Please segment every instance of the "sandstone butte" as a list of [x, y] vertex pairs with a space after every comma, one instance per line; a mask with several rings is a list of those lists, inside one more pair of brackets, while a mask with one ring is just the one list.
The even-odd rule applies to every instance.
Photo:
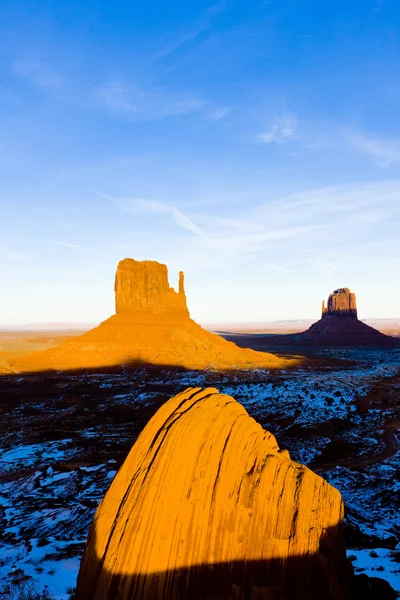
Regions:
[[370, 346], [387, 347], [395, 347], [400, 345], [400, 340], [384, 334], [366, 324], [358, 319], [356, 297], [354, 293], [350, 292], [350, 288], [339, 288], [329, 295], [326, 308], [324, 302], [322, 302], [322, 312], [321, 319], [315, 323], [306, 331], [296, 336], [296, 341], [308, 343], [331, 345]]
[[177, 395], [163, 405], [141, 433], [98, 508], [90, 530], [78, 578], [76, 600], [337, 600], [352, 598], [352, 568], [346, 558], [342, 532], [343, 502], [338, 491], [306, 467], [291, 460], [287, 451], [280, 450], [274, 436], [263, 430], [237, 401], [212, 389], [191, 388]]
[[329, 295], [326, 308], [323, 300], [322, 305], [322, 317], [328, 315], [349, 316], [357, 318], [357, 314], [356, 297], [354, 293], [351, 293], [349, 288], [339, 288]]
[[[283, 335], [253, 336], [241, 336], [236, 338], [237, 343], [241, 345], [250, 344], [255, 348], [264, 346], [268, 347], [299, 346], [356, 347], [361, 346], [368, 347], [384, 347], [389, 348], [400, 347], [400, 339], [384, 334], [358, 319], [356, 297], [348, 288], [339, 288], [329, 295], [327, 305], [322, 301], [322, 314], [320, 319], [303, 332]], [[231, 335], [230, 339], [235, 339], [236, 335]]]
[[297, 360], [284, 360], [272, 354], [243, 349], [204, 329], [190, 318], [185, 296], [183, 272], [179, 274], [179, 292], [169, 286], [167, 266], [153, 261], [137, 261], [127, 258], [118, 263], [115, 281], [116, 313], [97, 327], [80, 336], [76, 337], [48, 350], [30, 353], [9, 362], [3, 367], [3, 371], [21, 372], [51, 370], [64, 370], [129, 364], [134, 365], [147, 364], [184, 367], [192, 369], [267, 368], [280, 368], [295, 364]]

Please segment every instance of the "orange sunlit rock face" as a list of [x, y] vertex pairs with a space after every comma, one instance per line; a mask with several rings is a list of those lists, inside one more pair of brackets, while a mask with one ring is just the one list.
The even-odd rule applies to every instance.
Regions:
[[192, 388], [176, 396], [163, 405], [144, 429], [113, 481], [97, 511], [90, 532], [79, 574], [76, 600], [161, 600], [208, 599], [262, 600], [323, 598], [337, 600], [347, 598], [349, 573], [342, 536], [343, 503], [339, 492], [307, 468], [290, 460], [288, 452], [280, 450], [275, 438], [252, 419], [243, 407], [231, 397], [219, 394], [215, 388]]
[[322, 316], [328, 315], [345, 316], [352, 316], [357, 318], [357, 314], [356, 297], [354, 293], [351, 293], [349, 288], [339, 288], [329, 295], [326, 308], [324, 301], [322, 304]]
[[160, 314], [189, 316], [184, 289], [184, 278], [182, 271], [179, 275], [179, 293], [169, 286], [167, 266], [154, 261], [138, 261], [131, 259], [124, 259], [118, 265], [115, 281], [116, 314], [137, 313]]
[[46, 351], [31, 353], [10, 362], [2, 369], [15, 372], [38, 371], [53, 369], [61, 370], [111, 366], [125, 364], [134, 365], [147, 364], [184, 367], [193, 369], [268, 368], [280, 368], [295, 364], [296, 360], [285, 360], [270, 354], [240, 348], [217, 335], [206, 331], [190, 318], [186, 302], [183, 272], [179, 276], [179, 292], [169, 286], [167, 266], [153, 261], [137, 261], [127, 258], [119, 263], [115, 280], [116, 314], [85, 334], [74, 338]]

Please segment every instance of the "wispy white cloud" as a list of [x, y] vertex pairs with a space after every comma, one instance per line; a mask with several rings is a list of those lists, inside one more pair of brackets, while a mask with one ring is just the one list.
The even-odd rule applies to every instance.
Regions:
[[231, 112], [232, 108], [230, 107], [224, 107], [222, 108], [216, 109], [212, 111], [209, 115], [209, 118], [216, 121], [220, 120], [224, 118]]
[[201, 22], [196, 24], [190, 28], [178, 33], [174, 38], [174, 39], [165, 44], [150, 54], [151, 62], [155, 62], [161, 59], [167, 58], [184, 45], [195, 40], [202, 33], [207, 29], [207, 23]]
[[[250, 188], [234, 192], [247, 198], [248, 202], [239, 204], [232, 202], [230, 217], [221, 217], [211, 204], [199, 212], [199, 202], [195, 213], [187, 203], [184, 211], [169, 202], [137, 197], [116, 198], [96, 191], [99, 196], [118, 206], [121, 210], [142, 217], [131, 222], [142, 234], [148, 230], [152, 240], [147, 242], [145, 236], [131, 244], [132, 251], [140, 251], [141, 256], [146, 256], [146, 251], [162, 260], [175, 264], [182, 260], [186, 266], [202, 268], [239, 265], [244, 263], [263, 264], [273, 272], [312, 272], [328, 278], [334, 275], [349, 262], [349, 257], [356, 261], [356, 255], [372, 255], [378, 249], [368, 247], [373, 232], [374, 245], [385, 240], [389, 234], [394, 240], [396, 227], [400, 222], [400, 181], [394, 181], [306, 190], [292, 195], [274, 199], [266, 187], [264, 201], [259, 190], [255, 192]], [[182, 236], [177, 229], [170, 226], [171, 221], [177, 224], [182, 232], [191, 232], [192, 236]], [[148, 218], [152, 215], [166, 216], [167, 220]], [[229, 206], [229, 197], [224, 197], [223, 204]]]
[[268, 262], [261, 259], [260, 263], [268, 268], [280, 273], [287, 273], [292, 271], [293, 270], [286, 265], [277, 263]]
[[212, 5], [205, 11], [206, 16], [207, 15], [211, 15], [211, 16], [219, 14], [225, 10], [225, 3], [216, 3]]
[[382, 167], [386, 167], [393, 163], [400, 163], [400, 140], [397, 139], [393, 140], [377, 138], [360, 133], [349, 136], [349, 140], [353, 147], [361, 152], [370, 156], [375, 159], [375, 164]]
[[19, 221], [29, 223], [34, 223], [40, 225], [45, 225], [49, 227], [58, 227], [67, 229], [78, 230], [82, 230], [87, 231], [92, 229], [93, 226], [79, 223], [73, 223], [65, 221], [61, 221], [54, 219], [42, 218], [42, 217], [12, 216], [11, 219], [15, 221]]
[[17, 252], [3, 245], [0, 245], [0, 256], [8, 259], [17, 260], [23, 260], [30, 259], [30, 256], [26, 255], [26, 254], [21, 252]]
[[297, 139], [298, 123], [297, 118], [292, 114], [285, 114], [275, 118], [268, 128], [258, 133], [255, 138], [255, 143], [260, 144], [284, 143], [291, 140]]
[[125, 116], [135, 120], [144, 119], [156, 119], [171, 116], [185, 115], [196, 112], [203, 108], [206, 104], [204, 100], [190, 93], [173, 93], [163, 90], [144, 90], [120, 81], [108, 81], [99, 86], [94, 93], [93, 98], [97, 104], [104, 107], [111, 112]]
[[209, 30], [215, 17], [226, 9], [225, 3], [215, 3], [205, 10], [190, 26], [183, 29], [172, 34], [172, 39], [160, 43], [159, 36], [156, 43], [160, 46], [156, 50], [150, 53], [151, 63], [168, 57], [173, 54], [183, 46], [195, 41], [203, 34]]
[[137, 112], [137, 106], [134, 105], [129, 98], [131, 94], [125, 85], [118, 81], [110, 81], [105, 83], [96, 90], [95, 95], [96, 100], [112, 112]]
[[179, 209], [163, 202], [140, 198], [118, 198], [99, 192], [95, 189], [95, 193], [103, 198], [116, 204], [122, 209], [132, 214], [164, 214], [171, 215], [174, 221], [181, 227], [201, 237], [205, 237], [203, 231], [188, 217]]
[[13, 62], [12, 69], [15, 74], [27, 80], [35, 86], [44, 89], [57, 89], [62, 85], [63, 81], [62, 77], [50, 66], [44, 62], [32, 60], [21, 60]]
[[60, 246], [73, 249], [80, 249], [82, 248], [78, 245], [71, 243], [62, 241], [54, 240], [54, 243]]

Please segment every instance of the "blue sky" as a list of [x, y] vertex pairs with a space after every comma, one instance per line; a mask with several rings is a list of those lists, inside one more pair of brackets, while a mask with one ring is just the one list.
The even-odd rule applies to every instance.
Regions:
[[185, 270], [188, 300], [192, 316], [200, 322], [251, 321], [319, 317], [321, 302], [334, 288], [348, 286], [357, 294], [360, 317], [400, 317], [400, 10], [397, 0], [367, 0], [311, 2], [304, 0], [154, 2], [130, 1], [16, 0], [12, 3], [0, 1], [0, 324], [61, 321], [98, 322], [114, 312], [113, 281], [117, 262], [124, 257], [156, 260], [168, 264], [171, 284], [176, 286], [178, 269]]

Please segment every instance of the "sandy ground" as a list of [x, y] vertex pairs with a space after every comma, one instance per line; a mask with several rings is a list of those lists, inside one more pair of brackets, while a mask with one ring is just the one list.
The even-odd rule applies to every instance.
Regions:
[[[215, 323], [202, 325], [208, 330], [218, 333], [260, 334], [268, 334], [279, 335], [299, 333], [307, 330], [317, 319], [298, 319], [296, 320], [270, 321], [255, 323]], [[400, 318], [398, 319], [361, 319], [368, 325], [387, 335], [400, 337]]]
[[61, 330], [47, 331], [43, 330], [31, 331], [0, 331], [0, 363], [9, 359], [34, 351], [38, 351], [53, 347], [68, 339], [83, 334], [84, 330], [75, 330], [71, 331]]

